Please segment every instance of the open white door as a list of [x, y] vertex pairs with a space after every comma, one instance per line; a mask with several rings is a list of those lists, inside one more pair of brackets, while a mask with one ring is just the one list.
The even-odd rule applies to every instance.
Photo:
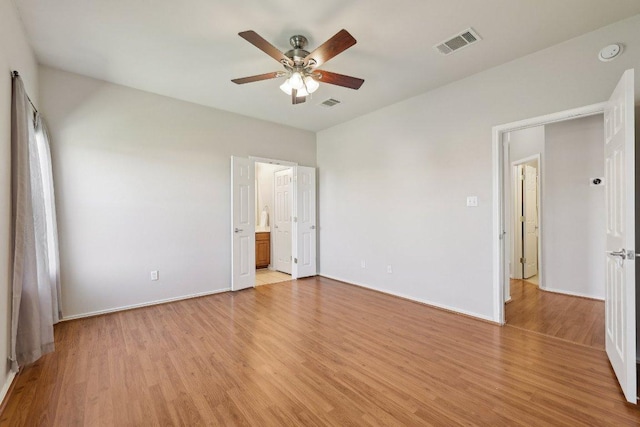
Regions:
[[295, 208], [293, 227], [293, 253], [292, 278], [299, 278], [313, 276], [317, 275], [316, 256], [316, 168], [298, 166], [294, 168], [294, 210]]
[[248, 159], [231, 157], [231, 210], [232, 274], [231, 289], [235, 291], [255, 286], [255, 169], [254, 162]]
[[292, 191], [292, 178], [293, 174], [291, 168], [274, 172], [275, 196], [274, 221], [272, 233], [274, 233], [275, 255], [272, 263], [276, 271], [292, 274], [292, 219], [293, 215], [292, 206], [293, 202]]
[[606, 266], [605, 289], [605, 329], [606, 351], [627, 401], [635, 404], [637, 400], [636, 376], [635, 257], [635, 159], [634, 147], [635, 143], [634, 118], [634, 70], [627, 70], [616, 87], [605, 109], [605, 155], [606, 215]]
[[516, 279], [524, 279], [524, 270], [522, 260], [524, 256], [523, 251], [523, 244], [524, 240], [523, 225], [524, 212], [523, 208], [524, 186], [524, 165], [520, 164], [512, 168], [513, 176], [513, 198], [510, 202], [513, 214], [511, 231], [512, 235], [512, 245], [511, 250], [512, 262], [511, 267], [512, 273], [511, 278]]
[[527, 279], [538, 274], [538, 209], [537, 202], [538, 198], [537, 193], [537, 168], [528, 164], [523, 165], [524, 171], [524, 193], [523, 197], [524, 213], [525, 222], [524, 223], [524, 240], [523, 245], [524, 271], [523, 278]]

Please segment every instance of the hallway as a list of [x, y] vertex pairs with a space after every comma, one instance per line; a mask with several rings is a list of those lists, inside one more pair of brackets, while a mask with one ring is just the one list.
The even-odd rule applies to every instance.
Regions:
[[604, 301], [590, 299], [543, 291], [534, 284], [521, 280], [511, 280], [511, 301], [506, 304], [505, 311], [506, 324], [512, 326], [603, 350], [605, 346], [604, 324], [605, 324]]

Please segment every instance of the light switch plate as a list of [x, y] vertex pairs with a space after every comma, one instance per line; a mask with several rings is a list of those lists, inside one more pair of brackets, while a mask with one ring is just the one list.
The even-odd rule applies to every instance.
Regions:
[[466, 202], [466, 206], [469, 207], [478, 207], [478, 197], [476, 196], [468, 196]]

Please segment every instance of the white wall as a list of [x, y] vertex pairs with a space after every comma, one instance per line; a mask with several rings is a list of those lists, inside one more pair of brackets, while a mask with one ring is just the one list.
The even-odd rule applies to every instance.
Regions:
[[566, 293], [604, 299], [605, 252], [605, 185], [590, 186], [590, 178], [604, 177], [604, 130], [602, 114], [553, 124], [545, 126], [545, 148], [542, 215], [543, 273], [543, 288]]
[[[322, 274], [497, 321], [498, 306], [494, 298], [492, 276], [492, 126], [604, 101], [608, 98], [624, 70], [640, 64], [640, 15], [396, 104], [318, 133], [320, 256]], [[613, 41], [625, 43], [625, 52], [619, 59], [605, 64], [597, 60], [597, 51]], [[468, 195], [479, 196], [479, 207], [467, 209], [465, 201]], [[393, 265], [393, 275], [386, 272], [386, 265]], [[367, 269], [359, 267], [362, 259], [367, 260]], [[434, 61], [447, 60], [434, 54]], [[635, 90], [640, 94], [639, 78]]]
[[[255, 156], [287, 160], [314, 167], [316, 158], [315, 134], [136, 90], [49, 68], [43, 67], [40, 71], [41, 100], [51, 130], [53, 163], [59, 222], [63, 315], [67, 317], [151, 302], [228, 289], [230, 285], [230, 156]], [[160, 281], [149, 281], [150, 270], [159, 270]]]
[[10, 298], [11, 292], [11, 199], [10, 176], [11, 100], [11, 71], [16, 70], [20, 72], [27, 91], [33, 102], [37, 104], [38, 96], [37, 65], [32, 51], [28, 43], [15, 7], [11, 0], [0, 0], [0, 76], [0, 133], [0, 402], [4, 396], [10, 380], [8, 359], [11, 304]]
[[545, 135], [544, 126], [537, 126], [530, 128], [509, 132], [506, 137], [509, 143], [509, 163], [521, 160], [532, 156], [536, 154], [542, 155], [544, 151], [545, 139]]

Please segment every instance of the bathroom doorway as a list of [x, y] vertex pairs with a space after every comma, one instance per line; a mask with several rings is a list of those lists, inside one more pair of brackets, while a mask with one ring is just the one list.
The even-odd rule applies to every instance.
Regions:
[[284, 165], [255, 162], [256, 190], [256, 286], [291, 280], [292, 262], [292, 238], [293, 172], [292, 167]]
[[[291, 196], [286, 198], [291, 209], [291, 255], [291, 279], [315, 276], [317, 272], [316, 249], [317, 234], [316, 225], [316, 169], [312, 167], [300, 166], [292, 162], [253, 157], [245, 158], [232, 156], [230, 173], [231, 195], [231, 291], [237, 291], [256, 286], [256, 246], [268, 251], [269, 259], [261, 264], [273, 269], [271, 250], [279, 251], [273, 244], [274, 234], [271, 228], [273, 222], [269, 219], [277, 209], [274, 202], [274, 187], [270, 178], [264, 180], [261, 192], [256, 175], [256, 162], [261, 164], [260, 174], [270, 176], [278, 170], [290, 168], [292, 172], [290, 192]], [[278, 167], [262, 174], [262, 164]], [[262, 215], [266, 200], [271, 200], [272, 205], [267, 207], [267, 215]], [[264, 228], [259, 228], [261, 216], [268, 218], [263, 224]], [[256, 245], [257, 237], [263, 237], [257, 241], [262, 243]], [[271, 190], [271, 197], [266, 195]]]

